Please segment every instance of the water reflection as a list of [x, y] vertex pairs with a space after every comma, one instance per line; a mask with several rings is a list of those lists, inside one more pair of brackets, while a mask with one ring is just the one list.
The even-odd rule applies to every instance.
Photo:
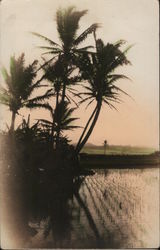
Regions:
[[[46, 179], [44, 173], [39, 176], [39, 180], [34, 180], [29, 179], [20, 192], [18, 189], [14, 191], [20, 194], [19, 198], [9, 199], [13, 201], [9, 205], [18, 213], [14, 213], [14, 218], [9, 218], [12, 225], [19, 225], [20, 230], [16, 234], [24, 238], [23, 247], [36, 248], [110, 248], [155, 247], [159, 246], [159, 238], [158, 236], [159, 224], [157, 219], [159, 215], [159, 188], [158, 169], [146, 170], [128, 170], [97, 170], [95, 175], [85, 177], [83, 176], [79, 177], [63, 176], [58, 174], [50, 177], [50, 180]], [[15, 246], [19, 246], [20, 242]]]
[[[47, 242], [47, 248], [51, 243], [51, 247], [57, 248], [62, 248], [66, 244], [71, 241], [72, 221], [72, 213], [74, 209], [73, 204], [73, 199], [74, 193], [78, 194], [78, 191], [84, 178], [73, 178], [69, 176], [64, 177], [60, 175], [55, 175], [50, 182], [41, 182], [39, 188], [37, 195], [38, 199], [32, 203], [34, 210], [31, 208], [30, 225], [33, 228], [37, 228], [38, 230], [36, 240], [40, 236], [43, 240], [44, 247], [45, 246], [44, 242], [50, 240], [51, 238], [51, 242]], [[37, 244], [41, 243], [33, 239], [33, 244], [37, 245]], [[36, 226], [38, 222], [39, 227]], [[41, 244], [37, 246], [42, 247]]]

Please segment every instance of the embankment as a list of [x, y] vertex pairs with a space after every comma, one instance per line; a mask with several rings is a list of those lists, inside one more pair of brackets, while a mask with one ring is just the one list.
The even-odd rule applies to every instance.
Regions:
[[91, 168], [151, 168], [160, 167], [160, 156], [158, 155], [153, 154], [147, 155], [103, 155], [89, 154], [83, 153], [81, 154], [80, 155], [80, 164], [82, 167]]

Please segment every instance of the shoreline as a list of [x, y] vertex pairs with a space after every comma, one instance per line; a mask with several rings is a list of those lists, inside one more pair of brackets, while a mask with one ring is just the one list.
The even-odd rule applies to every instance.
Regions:
[[158, 155], [153, 154], [147, 155], [98, 155], [82, 153], [81, 155], [80, 153], [80, 166], [84, 167], [85, 168], [101, 169], [112, 168], [118, 168], [122, 169], [131, 168], [138, 168], [142, 169], [147, 168], [159, 168], [160, 166], [160, 156]]

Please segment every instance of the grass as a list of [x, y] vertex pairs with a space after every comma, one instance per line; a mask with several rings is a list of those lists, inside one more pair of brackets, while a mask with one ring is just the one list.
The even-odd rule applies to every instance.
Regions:
[[158, 155], [154, 154], [153, 154], [156, 150], [157, 149], [144, 147], [121, 146], [114, 146], [116, 145], [107, 146], [106, 150], [106, 154], [104, 151], [104, 147], [103, 146], [99, 146], [87, 144], [81, 152], [81, 157], [80, 164], [82, 167], [89, 168], [93, 168], [97, 169], [102, 168], [142, 168], [159, 167], [160, 159]]
[[[146, 155], [154, 153], [156, 150], [155, 148], [143, 147], [125, 146], [124, 146], [111, 145], [107, 146], [105, 154], [108, 155]], [[103, 146], [89, 145], [91, 144], [87, 145], [82, 149], [81, 153], [94, 154], [104, 154], [104, 148]]]

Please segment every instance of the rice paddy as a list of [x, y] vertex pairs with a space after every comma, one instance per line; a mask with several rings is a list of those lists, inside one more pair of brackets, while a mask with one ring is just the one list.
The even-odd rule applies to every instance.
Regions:
[[[53, 229], [54, 227], [54, 220], [49, 216], [38, 224], [36, 222], [29, 224], [34, 228], [35, 226], [38, 232], [35, 236], [31, 238], [30, 246], [37, 247], [54, 248], [58, 247], [59, 248], [157, 248], [159, 244], [159, 169], [143, 169], [145, 170], [135, 169], [131, 170], [127, 169], [111, 169], [107, 170], [97, 170], [95, 175], [84, 177], [82, 181], [78, 192], [74, 193], [72, 198], [68, 200], [69, 212], [68, 221], [64, 221], [61, 230], [64, 234], [58, 237]], [[48, 236], [44, 238], [46, 228], [52, 224], [52, 228], [48, 234]]]

